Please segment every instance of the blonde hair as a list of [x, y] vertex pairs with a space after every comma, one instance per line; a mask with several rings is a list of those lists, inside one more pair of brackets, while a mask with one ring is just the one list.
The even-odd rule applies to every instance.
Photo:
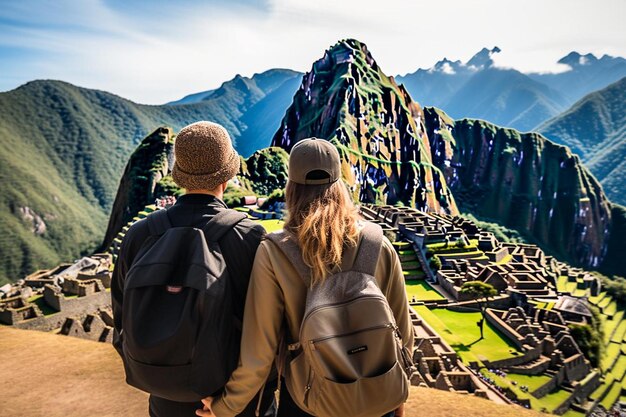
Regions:
[[359, 214], [344, 183], [340, 180], [331, 184], [315, 185], [303, 185], [288, 180], [286, 188], [285, 198], [288, 215], [285, 225], [285, 229], [295, 235], [305, 264], [312, 269], [312, 284], [319, 283], [326, 279], [332, 269], [341, 265], [343, 252], [346, 247], [357, 245], [359, 234], [358, 224]]

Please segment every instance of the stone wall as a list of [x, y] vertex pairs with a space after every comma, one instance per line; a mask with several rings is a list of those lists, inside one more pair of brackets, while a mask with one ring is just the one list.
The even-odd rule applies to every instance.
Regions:
[[488, 322], [492, 325], [499, 331], [509, 338], [519, 349], [523, 349], [524, 345], [524, 337], [518, 333], [512, 328], [503, 321], [491, 310], [487, 308], [486, 314], [486, 318]]
[[95, 314], [89, 314], [83, 318], [71, 317], [67, 318], [61, 329], [60, 334], [95, 341], [112, 343], [113, 329], [105, 323], [99, 312]]
[[600, 380], [600, 376], [598, 373], [594, 373], [595, 375], [588, 379], [585, 384], [579, 384], [573, 383], [574, 389], [571, 395], [557, 407], [554, 409], [553, 413], [557, 415], [561, 415], [567, 412], [575, 401], [580, 403], [584, 402], [591, 393], [601, 384]]
[[47, 286], [44, 290], [44, 299], [47, 304], [59, 312], [46, 316], [37, 317], [37, 318], [16, 323], [13, 327], [24, 329], [48, 331], [62, 327], [68, 317], [82, 316], [88, 312], [93, 312], [101, 309], [110, 308], [110, 293], [104, 291], [85, 297], [79, 297], [67, 299], [61, 292], [56, 290], [51, 286]]

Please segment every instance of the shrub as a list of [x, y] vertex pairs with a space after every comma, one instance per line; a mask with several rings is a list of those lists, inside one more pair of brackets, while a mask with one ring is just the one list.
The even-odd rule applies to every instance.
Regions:
[[588, 359], [593, 367], [599, 367], [602, 351], [602, 339], [601, 335], [592, 325], [584, 324], [571, 324], [569, 327], [572, 336], [575, 340], [583, 353]]
[[626, 279], [618, 276], [613, 276], [613, 278], [609, 278], [603, 275], [598, 273], [593, 274], [600, 278], [603, 287], [610, 296], [616, 301], [618, 305], [622, 306], [626, 306]]
[[435, 270], [437, 270], [441, 268], [443, 266], [439, 257], [435, 255], [432, 258], [430, 261], [430, 267]]
[[285, 203], [284, 189], [274, 189], [268, 197], [264, 203], [260, 208], [264, 210], [270, 210], [271, 208], [276, 206], [276, 203]]

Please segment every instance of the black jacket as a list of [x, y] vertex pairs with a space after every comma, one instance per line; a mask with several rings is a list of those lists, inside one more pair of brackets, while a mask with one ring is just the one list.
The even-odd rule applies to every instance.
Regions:
[[[256, 251], [265, 233], [264, 229], [261, 225], [245, 218], [222, 237], [219, 243], [229, 271], [229, 276], [233, 281], [234, 296], [233, 303], [235, 314], [239, 319], [243, 319], [243, 313], [250, 274]], [[144, 242], [150, 235], [146, 219], [137, 222], [130, 227], [123, 239], [113, 273], [111, 288], [111, 292], [114, 323], [114, 345], [121, 354], [121, 347], [119, 343], [119, 335], [122, 329], [123, 290], [125, 277], [136, 255]], [[184, 226], [204, 227], [212, 217], [220, 211], [228, 209], [225, 203], [213, 196], [202, 194], [188, 194], [180, 197], [175, 205], [168, 209], [168, 217], [173, 227]]]

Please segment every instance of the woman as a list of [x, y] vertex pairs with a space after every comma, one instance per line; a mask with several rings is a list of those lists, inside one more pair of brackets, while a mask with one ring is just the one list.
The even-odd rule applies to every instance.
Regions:
[[[288, 217], [285, 226], [286, 235], [295, 240], [303, 261], [308, 266], [313, 287], [336, 272], [349, 270], [355, 262], [363, 237], [361, 221], [345, 185], [340, 179], [341, 169], [340, 157], [335, 147], [328, 141], [313, 138], [302, 140], [292, 148], [289, 163], [289, 179], [285, 195]], [[279, 346], [283, 346], [281, 335], [286, 334], [289, 342], [294, 342], [300, 333], [307, 297], [307, 286], [290, 260], [271, 238], [262, 242], [257, 252], [251, 276], [245, 309], [240, 363], [219, 397], [204, 399], [205, 408], [196, 412], [201, 416], [231, 417], [237, 415], [262, 387], [270, 372]], [[384, 237], [374, 269], [374, 277], [377, 285], [389, 304], [405, 349], [411, 353], [413, 344], [413, 329], [410, 319], [400, 260], [390, 242]], [[296, 406], [292, 398], [295, 398], [289, 373], [284, 377], [288, 389], [280, 390], [279, 415], [293, 417], [309, 415]], [[404, 405], [400, 406], [388, 416], [404, 416]]]

